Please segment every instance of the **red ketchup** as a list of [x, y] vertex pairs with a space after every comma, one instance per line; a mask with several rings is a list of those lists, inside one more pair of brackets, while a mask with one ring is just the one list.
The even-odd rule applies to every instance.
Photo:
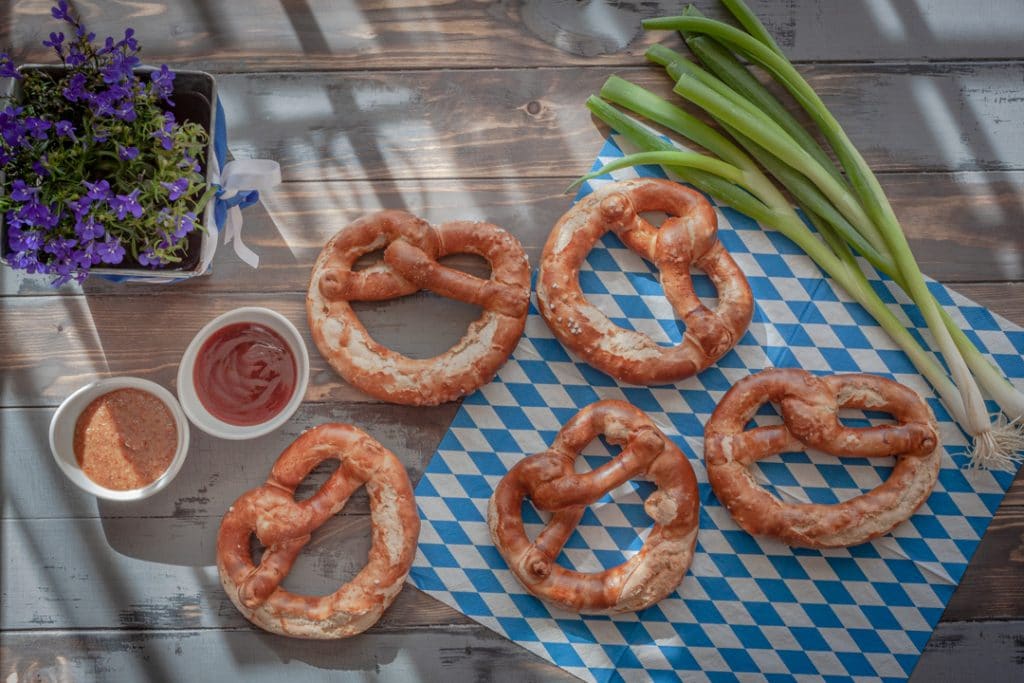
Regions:
[[280, 412], [288, 403], [295, 388], [297, 371], [294, 355], [283, 338], [267, 326], [251, 323], [236, 323], [217, 330], [204, 342], [197, 356], [193, 372], [193, 380], [199, 400], [212, 415], [226, 423], [239, 426], [249, 426], [264, 423]]

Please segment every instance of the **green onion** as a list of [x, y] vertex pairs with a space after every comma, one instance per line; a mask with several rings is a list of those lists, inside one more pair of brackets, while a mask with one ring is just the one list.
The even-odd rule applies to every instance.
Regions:
[[[645, 151], [665, 154], [632, 155], [614, 162], [614, 169], [633, 163], [668, 163], [680, 177], [751, 217], [786, 234], [872, 314], [902, 348], [937, 391], [956, 420], [976, 438], [971, 461], [978, 466], [1006, 467], [1020, 458], [1014, 453], [1024, 445], [1024, 435], [1018, 426], [991, 423], [976, 378], [1014, 421], [1024, 417], [1024, 397], [976, 348], [932, 296], [895, 215], [876, 177], [816, 93], [783, 55], [777, 44], [742, 0], [722, 0], [746, 31], [703, 17], [691, 6], [684, 16], [645, 20], [644, 28], [680, 31], [691, 49], [710, 72], [660, 44], [649, 48], [647, 58], [665, 67], [676, 83], [675, 92], [710, 115], [729, 137], [651, 93], [614, 76], [605, 85], [600, 95], [686, 137], [719, 158], [680, 151], [630, 117], [594, 97], [587, 101], [591, 111]], [[922, 348], [875, 293], [856, 260], [854, 250], [903, 288], [919, 307], [951, 372], [955, 385], [938, 362]], [[841, 175], [822, 146], [743, 65], [734, 53], [766, 69], [807, 112], [830, 145], [847, 176]], [[817, 230], [816, 236], [801, 220], [761, 167], [791, 193]]]
[[628, 160], [618, 160], [611, 162], [600, 169], [577, 179], [568, 189], [572, 189], [584, 182], [594, 178], [620, 169], [637, 165], [652, 164], [658, 164], [673, 168], [689, 168], [702, 170], [717, 175], [730, 182], [738, 184], [743, 181], [743, 173], [736, 167], [712, 157], [693, 152], [677, 151], [658, 151], [654, 152], [643, 152], [631, 155]]

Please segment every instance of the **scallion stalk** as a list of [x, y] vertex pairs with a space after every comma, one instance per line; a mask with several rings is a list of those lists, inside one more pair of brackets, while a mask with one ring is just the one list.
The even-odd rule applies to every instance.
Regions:
[[[691, 50], [727, 86], [752, 102], [780, 125], [802, 147], [841, 182], [845, 182], [823, 149], [782, 105], [726, 47], [708, 36], [681, 32]], [[893, 260], [886, 250], [881, 252], [872, 247], [805, 177], [777, 160], [771, 153], [718, 121], [732, 136], [793, 195], [797, 202], [823, 235], [822, 225], [832, 227], [879, 271], [893, 279], [902, 289], [907, 290]], [[944, 323], [974, 376], [984, 391], [988, 392], [1007, 416], [1015, 421], [1024, 419], [1024, 394], [1018, 390], [989, 362], [946, 312], [939, 306]], [[660, 44], [654, 44], [644, 53], [648, 59], [663, 66], [675, 82], [683, 72], [684, 56]], [[689, 16], [703, 16], [691, 5], [683, 12]], [[645, 112], [634, 110], [646, 116]]]
[[[688, 36], [700, 34], [721, 45], [726, 53], [733, 50], [766, 69], [808, 113], [829, 142], [851, 182], [858, 202], [849, 202], [852, 197], [831, 166], [797, 142], [771, 115], [753, 113], [750, 106], [739, 105], [734, 97], [708, 85], [705, 79], [684, 73], [677, 82], [677, 92], [812, 181], [878, 254], [892, 259], [895, 280], [905, 289], [920, 309], [953, 376], [964, 408], [964, 420], [958, 420], [976, 439], [971, 459], [984, 466], [1006, 466], [1024, 440], [1020, 430], [993, 429], [972, 370], [991, 387], [987, 387], [1002, 407], [1011, 405], [1010, 414], [1020, 408], [1024, 411], [1024, 398], [1004, 378], [992, 379], [998, 374], [961, 333], [952, 332], [949, 319], [930, 293], [900, 225], [876, 177], [816, 93], [786, 59], [763, 26], [741, 0], [729, 0], [725, 3], [750, 34], [715, 20], [692, 16], [659, 18], [644, 21], [644, 28], [676, 30]], [[741, 85], [742, 77], [730, 76]]]

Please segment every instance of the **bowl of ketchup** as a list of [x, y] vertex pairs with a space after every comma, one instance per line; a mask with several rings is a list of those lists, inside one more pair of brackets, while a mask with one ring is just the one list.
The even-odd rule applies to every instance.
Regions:
[[243, 307], [222, 314], [205, 325], [195, 336], [186, 350], [179, 366], [177, 382], [179, 399], [186, 415], [200, 430], [217, 437], [236, 440], [253, 438], [269, 433], [287, 421], [300, 405], [308, 385], [309, 361], [307, 349], [297, 328], [282, 315], [270, 309], [258, 307]]

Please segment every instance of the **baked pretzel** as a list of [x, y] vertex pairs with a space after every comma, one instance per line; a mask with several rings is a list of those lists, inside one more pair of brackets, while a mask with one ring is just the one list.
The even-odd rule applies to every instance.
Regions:
[[[460, 221], [435, 226], [402, 211], [383, 211], [360, 218], [337, 233], [324, 247], [314, 267], [307, 297], [307, 314], [314, 341], [325, 359], [350, 383], [381, 400], [410, 405], [437, 405], [470, 393], [490, 381], [514, 349], [524, 329], [529, 302], [530, 270], [524, 251], [516, 238], [493, 224]], [[452, 349], [431, 359], [413, 359], [386, 348], [372, 339], [353, 311], [349, 301], [381, 301], [411, 294], [421, 289], [483, 307], [482, 315]], [[440, 265], [436, 260], [453, 253], [473, 253], [485, 258], [492, 268], [488, 281]], [[360, 271], [351, 270], [359, 256], [385, 248], [384, 262]]]
[[[419, 533], [419, 521], [411, 485], [405, 469], [393, 453], [358, 428], [343, 424], [323, 424], [304, 433], [279, 456], [266, 483], [243, 494], [228, 510], [221, 523], [217, 544], [217, 563], [222, 585], [233, 603], [246, 618], [263, 629], [281, 635], [312, 639], [338, 639], [358, 634], [375, 624], [400, 591], [412, 565]], [[294, 594], [279, 587], [314, 530], [343, 508], [351, 494], [365, 484], [369, 495], [373, 531], [367, 564], [356, 577], [329, 596], [315, 597]], [[294, 499], [295, 488], [317, 465], [331, 457], [339, 460], [339, 466], [314, 495], [298, 503]], [[253, 533], [265, 547], [259, 566], [253, 564], [250, 544]]]
[[[519, 581], [532, 595], [570, 611], [620, 613], [640, 610], [661, 600], [679, 585], [692, 560], [699, 520], [699, 501], [696, 480], [688, 460], [642, 411], [623, 401], [605, 400], [587, 406], [571, 418], [559, 432], [550, 450], [521, 459], [499, 482], [489, 503], [488, 520], [493, 542]], [[555, 561], [588, 506], [629, 479], [639, 476], [653, 481], [659, 488], [646, 499], [643, 509], [656, 522], [642, 549], [625, 563], [598, 573], [582, 573], [565, 569]], [[573, 465], [582, 448], [599, 434], [604, 434], [609, 442], [624, 446], [620, 454], [594, 471], [577, 475]], [[525, 534], [521, 513], [522, 500], [528, 496], [536, 508], [553, 513], [550, 520], [533, 542]]]
[[[745, 277], [717, 237], [717, 218], [713, 208], [699, 193], [668, 180], [641, 178], [606, 184], [581, 200], [558, 221], [543, 250], [537, 284], [537, 298], [541, 314], [559, 341], [593, 366], [620, 381], [645, 385], [669, 383], [697, 374], [728, 352], [739, 341], [752, 319], [753, 297]], [[620, 328], [584, 298], [579, 282], [579, 269], [595, 244], [608, 230], [614, 231], [628, 248], [659, 267], [664, 294], [687, 327], [680, 345], [663, 347], [644, 334]], [[706, 272], [720, 294], [716, 310], [706, 308], [695, 294], [690, 275], [691, 264]], [[662, 211], [670, 215], [659, 229], [654, 227], [639, 214], [648, 211]]]
[[[705, 427], [705, 461], [712, 489], [739, 525], [751, 534], [773, 536], [790, 545], [819, 548], [842, 547], [860, 544], [884, 534], [910, 517], [929, 496], [938, 476], [941, 455], [937, 425], [930, 409], [916, 392], [892, 380], [869, 374], [847, 374], [818, 377], [799, 369], [769, 369], [738, 381], [724, 396]], [[837, 456], [870, 457], [896, 456], [896, 464], [887, 480], [871, 491], [836, 505], [784, 503], [756, 483], [748, 468], [756, 461], [775, 454], [802, 450], [808, 446]], [[845, 427], [837, 416], [841, 408], [867, 409], [891, 414], [898, 424], [858, 428]], [[778, 403], [784, 424], [744, 429], [749, 421], [765, 402]]]

